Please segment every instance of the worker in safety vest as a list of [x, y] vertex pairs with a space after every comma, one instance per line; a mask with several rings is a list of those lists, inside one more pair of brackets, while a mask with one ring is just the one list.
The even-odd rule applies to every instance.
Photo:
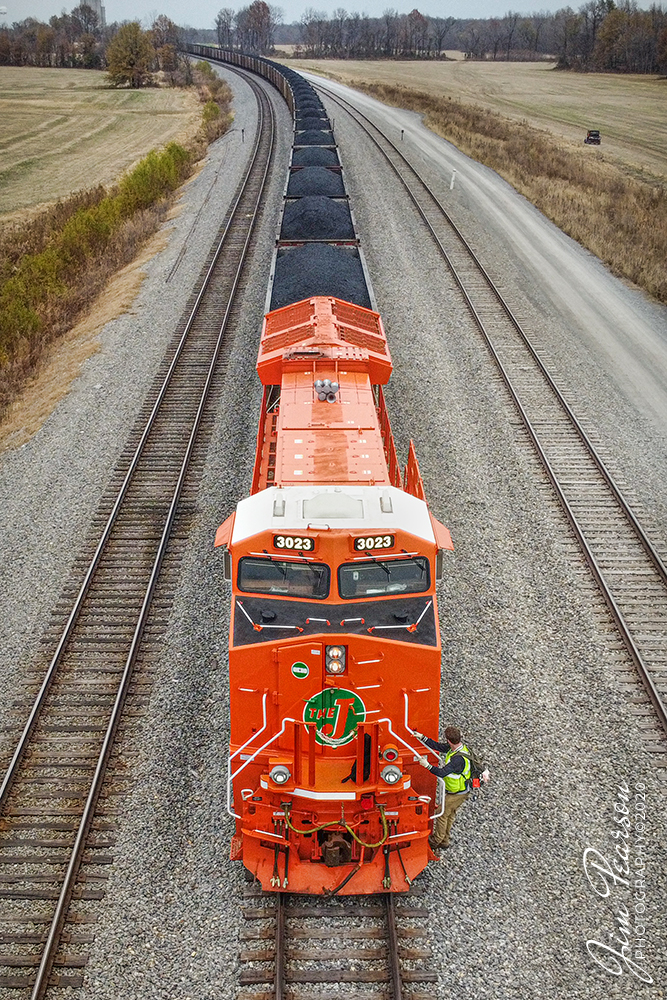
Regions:
[[[470, 795], [471, 763], [469, 758], [470, 752], [467, 746], [463, 743], [460, 730], [454, 726], [450, 726], [445, 729], [446, 744], [439, 743], [413, 730], [414, 735], [428, 747], [444, 754], [443, 766], [432, 765], [425, 756], [419, 757], [417, 762], [445, 781], [445, 801], [443, 814], [435, 820], [432, 836], [428, 840], [433, 849], [450, 847], [450, 833], [457, 811]], [[481, 776], [486, 783], [489, 779], [489, 773], [486, 769]]]

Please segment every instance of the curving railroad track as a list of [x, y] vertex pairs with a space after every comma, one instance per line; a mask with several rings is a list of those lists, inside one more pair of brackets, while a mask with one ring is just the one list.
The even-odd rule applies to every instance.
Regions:
[[428, 1000], [434, 993], [414, 989], [415, 984], [437, 983], [437, 975], [424, 969], [420, 963], [432, 954], [423, 942], [427, 934], [428, 913], [413, 898], [419, 892], [412, 889], [409, 899], [397, 900], [394, 894], [326, 900], [280, 893], [268, 896], [258, 891], [249, 890], [242, 912], [243, 918], [240, 984], [243, 989], [238, 1000], [307, 1000], [316, 988], [318, 1000], [339, 1000], [341, 983], [349, 1000]]
[[[316, 89], [346, 112], [385, 158], [423, 220], [454, 279], [508, 391], [530, 441], [569, 524], [645, 691], [637, 706], [637, 714], [644, 717], [641, 730], [646, 748], [656, 754], [656, 763], [665, 763], [667, 723], [667, 568], [658, 551], [541, 358], [537, 350], [474, 251], [433, 191], [397, 145], [367, 116], [345, 100], [318, 83]], [[653, 720], [657, 720], [662, 733], [656, 738]]]
[[187, 310], [189, 314], [177, 335], [126, 454], [127, 460], [97, 519], [101, 531], [91, 544], [92, 554], [67, 602], [66, 623], [55, 637], [52, 659], [0, 787], [0, 993], [17, 997], [41, 998], [49, 985], [76, 987], [82, 984], [92, 917], [84, 902], [104, 896], [104, 866], [109, 864], [114, 824], [100, 808], [100, 795], [137, 663], [143, 655], [142, 642], [163, 612], [152, 608], [158, 585], [164, 588], [163, 565], [173, 554], [175, 530], [193, 469], [195, 450], [207, 423], [206, 408], [214, 383], [222, 378], [242, 278], [272, 161], [276, 128], [273, 108], [263, 86], [246, 74], [258, 104], [258, 126], [248, 165]]

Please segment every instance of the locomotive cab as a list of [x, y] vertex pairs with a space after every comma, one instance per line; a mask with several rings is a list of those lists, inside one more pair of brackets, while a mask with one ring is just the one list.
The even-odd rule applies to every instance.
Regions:
[[[283, 887], [286, 878], [291, 891], [313, 891], [313, 865], [324, 870], [317, 875], [317, 891], [332, 890], [354, 869], [348, 892], [383, 891], [388, 879], [402, 890], [428, 860], [429, 821], [436, 811], [435, 778], [414, 763], [415, 749], [410, 729], [437, 728], [440, 673], [440, 645], [435, 602], [435, 584], [443, 547], [452, 547], [447, 530], [432, 517], [424, 501], [394, 487], [303, 487], [265, 489], [241, 502], [235, 515], [222, 525], [215, 542], [226, 549], [233, 594], [230, 654], [232, 721], [230, 760], [230, 809], [238, 821], [233, 851], [268, 889]], [[313, 509], [320, 515], [317, 522], [309, 520]]]

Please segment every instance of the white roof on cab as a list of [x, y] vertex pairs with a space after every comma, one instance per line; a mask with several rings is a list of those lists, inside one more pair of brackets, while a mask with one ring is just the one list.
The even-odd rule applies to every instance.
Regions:
[[384, 533], [403, 530], [435, 545], [435, 538], [427, 506], [425, 502], [395, 487], [383, 486], [305, 486], [271, 487], [242, 500], [237, 506], [231, 545], [238, 543], [264, 530], [271, 530], [276, 532], [339, 529]]

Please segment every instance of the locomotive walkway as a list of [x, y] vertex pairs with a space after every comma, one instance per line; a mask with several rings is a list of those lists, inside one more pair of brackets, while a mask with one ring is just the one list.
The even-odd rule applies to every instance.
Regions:
[[98, 534], [90, 543], [91, 560], [80, 567], [83, 576], [66, 590], [60, 603], [64, 628], [51, 632], [55, 649], [48, 670], [0, 788], [0, 989], [18, 997], [41, 998], [49, 985], [80, 987], [93, 916], [86, 910], [86, 901], [104, 897], [105, 866], [110, 864], [114, 822], [104, 815], [105, 774], [128, 694], [140, 708], [143, 680], [132, 677], [150, 628], [159, 629], [167, 564], [177, 557], [180, 518], [186, 517], [191, 477], [197, 473], [196, 449], [210, 424], [207, 401], [222, 379], [242, 278], [273, 157], [275, 133], [274, 112], [264, 87], [246, 74], [258, 104], [258, 126], [248, 166], [190, 302], [186, 320], [174, 340], [96, 520]]
[[[397, 145], [366, 115], [319, 83], [315, 88], [346, 112], [384, 157], [401, 182], [435, 242], [496, 365], [531, 443], [598, 588], [643, 688], [636, 709], [645, 747], [654, 753], [657, 764], [667, 765], [667, 748], [662, 734], [667, 735], [667, 567], [658, 551], [541, 358], [537, 350], [473, 250], [436, 195]], [[656, 737], [655, 719], [663, 733]]]

